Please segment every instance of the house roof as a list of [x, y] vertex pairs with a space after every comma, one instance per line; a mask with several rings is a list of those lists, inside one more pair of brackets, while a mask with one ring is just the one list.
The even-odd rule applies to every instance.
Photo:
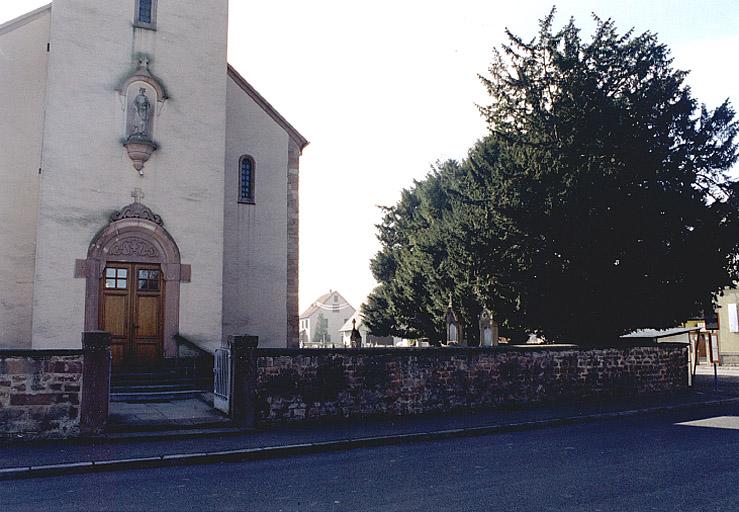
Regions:
[[235, 83], [261, 107], [273, 120], [287, 132], [290, 137], [299, 147], [301, 151], [309, 144], [306, 138], [299, 133], [269, 102], [250, 85], [242, 75], [238, 73], [234, 67], [228, 64], [228, 76], [233, 79]]
[[330, 298], [331, 292], [326, 294], [322, 295], [307, 308], [304, 313], [300, 315], [300, 318], [306, 318], [311, 316], [320, 308], [319, 303], [322, 304], [328, 301], [329, 296]]
[[11, 31], [32, 21], [33, 21], [42, 15], [47, 11], [51, 9], [52, 4], [50, 3], [46, 5], [22, 15], [0, 25], [0, 35]]
[[330, 291], [330, 292], [322, 295], [308, 307], [300, 317], [300, 319], [308, 318], [320, 309], [331, 311], [333, 310], [333, 303], [329, 304], [328, 302], [331, 296], [335, 294], [339, 296], [339, 304], [345, 304], [351, 308], [354, 309], [348, 301], [337, 291]]
[[353, 328], [352, 321], [356, 319], [356, 324], [357, 330], [363, 324], [363, 320], [361, 316], [360, 311], [356, 311], [339, 330], [339, 332], [350, 332]]

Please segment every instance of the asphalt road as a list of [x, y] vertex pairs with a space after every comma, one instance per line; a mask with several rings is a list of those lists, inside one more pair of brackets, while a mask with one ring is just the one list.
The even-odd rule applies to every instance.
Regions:
[[[739, 511], [739, 405], [671, 414], [656, 415], [514, 433], [321, 454], [266, 461], [138, 470], [15, 481], [0, 481], [0, 510], [4, 512], [24, 511], [137, 510], [176, 511], [233, 510], [256, 511], [500, 511]], [[708, 421], [708, 426], [683, 426], [676, 423], [693, 420]]]

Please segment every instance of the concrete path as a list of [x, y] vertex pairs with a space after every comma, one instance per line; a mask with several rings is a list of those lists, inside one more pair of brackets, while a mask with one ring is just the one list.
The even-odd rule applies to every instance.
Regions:
[[174, 429], [178, 425], [187, 425], [228, 423], [228, 418], [219, 411], [213, 409], [212, 404], [201, 398], [187, 398], [183, 399], [166, 400], [155, 402], [114, 402], [110, 403], [109, 420], [110, 431], [130, 431], [140, 428], [146, 428], [152, 426], [164, 426], [171, 425]]
[[561, 404], [517, 409], [480, 411], [473, 413], [345, 422], [319, 425], [301, 425], [228, 435], [172, 439], [156, 437], [145, 439], [99, 440], [84, 442], [47, 442], [8, 444], [0, 446], [0, 478], [108, 470], [136, 466], [151, 466], [231, 460], [242, 460], [286, 456], [303, 453], [371, 446], [453, 437], [471, 436], [540, 428], [556, 425], [582, 423], [602, 419], [699, 408], [725, 404], [739, 403], [739, 376], [721, 376], [719, 392], [712, 390], [712, 376], [698, 375], [695, 388], [686, 393], [597, 402]]

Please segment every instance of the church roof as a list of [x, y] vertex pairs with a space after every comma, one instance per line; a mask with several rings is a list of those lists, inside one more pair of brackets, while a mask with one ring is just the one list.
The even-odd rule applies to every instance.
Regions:
[[0, 24], [0, 35], [11, 31], [36, 19], [47, 11], [51, 9], [51, 3], [34, 10], [33, 10], [7, 22]]
[[261, 107], [278, 125], [282, 127], [299, 147], [301, 151], [309, 144], [306, 138], [299, 133], [269, 102], [246, 81], [244, 77], [237, 72], [234, 67], [228, 64], [228, 76], [233, 79], [235, 83]]

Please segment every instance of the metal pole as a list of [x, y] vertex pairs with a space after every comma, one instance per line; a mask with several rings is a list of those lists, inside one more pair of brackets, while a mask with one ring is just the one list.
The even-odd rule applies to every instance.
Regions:
[[714, 353], [714, 346], [712, 342], [714, 334], [709, 332], [708, 337], [708, 354], [710, 355], [714, 368], [714, 391], [718, 391], [718, 385], [717, 364], [717, 358], [718, 354]]
[[714, 391], [718, 391], [718, 383], [717, 368], [717, 364], [714, 360]]

